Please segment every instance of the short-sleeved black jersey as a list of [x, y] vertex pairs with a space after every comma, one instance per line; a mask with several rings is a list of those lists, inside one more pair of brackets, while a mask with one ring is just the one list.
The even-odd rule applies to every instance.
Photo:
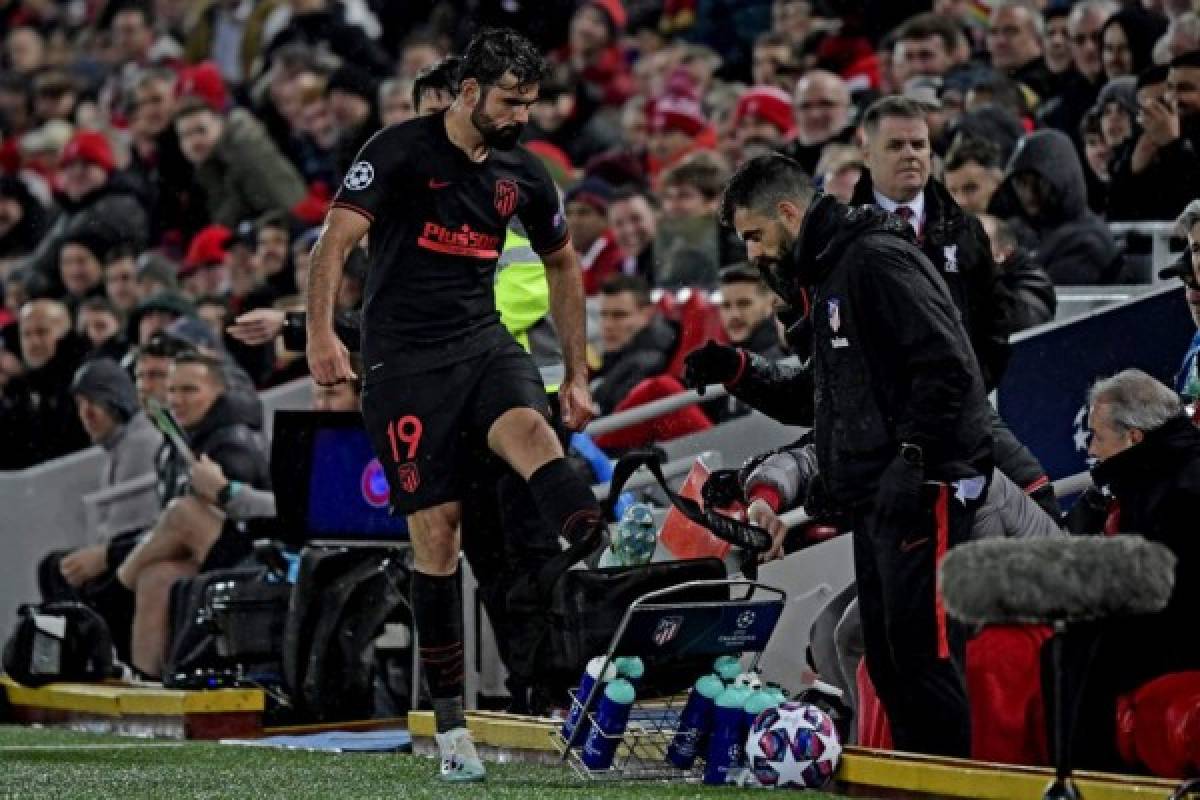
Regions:
[[365, 296], [362, 346], [368, 383], [463, 360], [497, 345], [507, 337], [495, 308], [493, 284], [496, 263], [503, 246], [507, 225], [514, 214], [520, 218], [537, 253], [552, 253], [568, 243], [568, 234], [556, 187], [540, 161], [521, 146], [508, 151], [493, 149], [482, 163], [475, 163], [448, 139], [443, 113], [384, 128], [368, 141], [347, 173], [333, 205], [359, 212], [371, 220], [368, 240], [369, 266]]

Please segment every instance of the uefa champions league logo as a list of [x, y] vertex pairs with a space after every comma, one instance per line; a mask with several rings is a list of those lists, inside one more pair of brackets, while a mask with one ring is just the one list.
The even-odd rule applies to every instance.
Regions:
[[352, 166], [345, 176], [344, 183], [347, 188], [354, 191], [365, 189], [372, 183], [375, 173], [373, 166], [369, 161], [359, 161]]
[[747, 610], [742, 612], [736, 619], [736, 624], [738, 628], [746, 628], [750, 626], [754, 623], [756, 617], [755, 612]]

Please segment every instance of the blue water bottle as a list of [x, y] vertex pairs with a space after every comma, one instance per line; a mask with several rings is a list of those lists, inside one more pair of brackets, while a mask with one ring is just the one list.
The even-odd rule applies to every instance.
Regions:
[[608, 683], [594, 716], [595, 723], [591, 726], [581, 754], [583, 763], [591, 770], [603, 770], [611, 767], [616, 750], [627, 725], [631, 708], [635, 698], [635, 689], [630, 682], [621, 677]]
[[630, 682], [636, 690], [641, 680], [645, 673], [645, 667], [644, 663], [640, 657], [633, 656], [631, 657], [621, 657], [614, 660], [616, 667], [618, 677], [624, 678]]
[[728, 687], [715, 700], [714, 728], [708, 745], [703, 781], [707, 785], [725, 785], [730, 770], [740, 766], [746, 736], [744, 706], [750, 691], [741, 688]]
[[714, 663], [713, 670], [727, 685], [732, 684], [741, 672], [740, 661], [735, 657], [727, 655], [718, 657]]
[[575, 739], [575, 746], [580, 746], [586, 738], [589, 721], [585, 712], [594, 708], [597, 701], [593, 700], [591, 708], [585, 709], [584, 704], [598, 680], [602, 683], [606, 683], [616, 678], [616, 665], [610, 662], [605, 668], [606, 657], [596, 657], [589, 661], [578, 686], [574, 700], [562, 728], [562, 737], [569, 742], [577, 727], [582, 725], [583, 729]]
[[717, 675], [710, 674], [701, 677], [696, 682], [680, 715], [676, 734], [667, 750], [666, 759], [674, 766], [681, 769], [690, 769], [693, 765], [696, 757], [703, 749], [713, 725], [714, 715], [714, 704], [716, 697], [724, 691], [724, 683]]

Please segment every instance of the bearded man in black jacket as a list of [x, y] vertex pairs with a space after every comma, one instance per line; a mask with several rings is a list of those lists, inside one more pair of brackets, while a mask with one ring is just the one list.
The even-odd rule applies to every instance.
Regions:
[[963, 757], [970, 754], [970, 717], [963, 674], [965, 638], [962, 628], [944, 614], [936, 588], [936, 566], [947, 550], [967, 537], [992, 467], [991, 416], [980, 371], [946, 284], [916, 244], [910, 227], [903, 219], [874, 207], [848, 208], [829, 196], [817, 196], [799, 164], [774, 154], [749, 160], [730, 181], [722, 202], [722, 217], [746, 241], [749, 258], [780, 297], [794, 308], [809, 308], [813, 341], [813, 358], [802, 367], [786, 367], [740, 350], [708, 345], [689, 358], [687, 379], [694, 384], [721, 381], [741, 399], [787, 423], [812, 425], [826, 499], [850, 514], [868, 670], [889, 717], [897, 749]]

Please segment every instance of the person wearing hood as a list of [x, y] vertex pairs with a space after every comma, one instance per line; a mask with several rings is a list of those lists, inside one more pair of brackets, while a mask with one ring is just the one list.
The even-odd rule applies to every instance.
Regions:
[[[81, 600], [96, 609], [108, 623], [120, 658], [127, 660], [132, 607], [108, 589], [117, 567], [137, 543], [143, 525], [158, 515], [159, 507], [155, 497], [141, 492], [101, 505], [95, 530], [87, 531], [93, 543], [79, 548], [52, 551], [38, 565], [38, 580], [43, 601]], [[132, 378], [113, 360], [104, 358], [89, 361], [75, 373], [70, 389], [80, 420], [92, 443], [106, 452], [100, 468], [99, 490], [120, 485], [154, 471], [155, 457], [163, 437], [139, 406]]]
[[1043, 265], [1056, 286], [1113, 284], [1121, 280], [1124, 263], [1122, 254], [1102, 220], [1088, 209], [1085, 178], [1080, 160], [1072, 143], [1066, 135], [1056, 130], [1041, 130], [1023, 138], [1006, 171], [1006, 182], [1010, 182], [1022, 207], [1024, 218], [1038, 236], [1038, 245], [1032, 256]]
[[6, 260], [28, 255], [36, 249], [48, 226], [49, 215], [45, 207], [35, 198], [25, 182], [17, 176], [0, 176], [0, 260]]
[[94, 131], [80, 130], [68, 141], [61, 154], [61, 191], [55, 195], [60, 212], [39, 245], [28, 258], [28, 265], [32, 274], [50, 295], [62, 294], [63, 287], [58, 272], [59, 251], [68, 233], [102, 231], [115, 240], [133, 244], [139, 248], [144, 240], [149, 218], [129, 180], [117, 170], [111, 146], [103, 134]]
[[600, 369], [592, 383], [592, 397], [601, 414], [610, 414], [642, 379], [661, 374], [669, 363], [679, 338], [679, 331], [663, 318], [651, 301], [648, 284], [640, 276], [619, 274], [609, 277], [600, 287], [600, 326], [604, 352]]
[[1101, 30], [1101, 57], [1105, 76], [1108, 81], [1124, 76], [1135, 76], [1153, 65], [1152, 50], [1167, 28], [1167, 20], [1160, 15], [1137, 6], [1132, 6], [1123, 9], [1109, 17]]
[[937, 564], [948, 548], [966, 540], [992, 471], [991, 413], [981, 375], [956, 306], [939, 272], [918, 247], [910, 223], [873, 205], [846, 207], [827, 195], [816, 195], [807, 174], [792, 160], [774, 154], [749, 160], [732, 178], [722, 200], [721, 217], [746, 241], [750, 260], [786, 304], [808, 310], [814, 344], [812, 358], [801, 366], [784, 366], [738, 349], [709, 344], [687, 358], [685, 380], [692, 387], [721, 381], [736, 396], [785, 423], [813, 426], [818, 467], [827, 499], [850, 514], [868, 671], [889, 718], [897, 750], [962, 757], [970, 754], [971, 724], [964, 679], [965, 632], [937, 603]]
[[[1132, 135], [1112, 153], [1109, 162], [1110, 183], [1108, 195], [1107, 219], [1111, 221], [1171, 220], [1191, 198], [1194, 185], [1172, 171], [1180, 166], [1179, 160], [1188, 156], [1187, 148], [1177, 148], [1167, 139], [1177, 127], [1177, 117], [1167, 101], [1169, 67], [1156, 65], [1139, 74], [1134, 81], [1134, 118]], [[1129, 101], [1122, 96], [1118, 96], [1122, 105]]]
[[85, 448], [90, 442], [74, 411], [69, 389], [73, 375], [85, 357], [88, 347], [87, 341], [72, 330], [69, 311], [61, 302], [40, 298], [22, 306], [19, 317], [19, 336], [24, 373], [6, 383], [0, 398], [0, 469], [23, 469]]

